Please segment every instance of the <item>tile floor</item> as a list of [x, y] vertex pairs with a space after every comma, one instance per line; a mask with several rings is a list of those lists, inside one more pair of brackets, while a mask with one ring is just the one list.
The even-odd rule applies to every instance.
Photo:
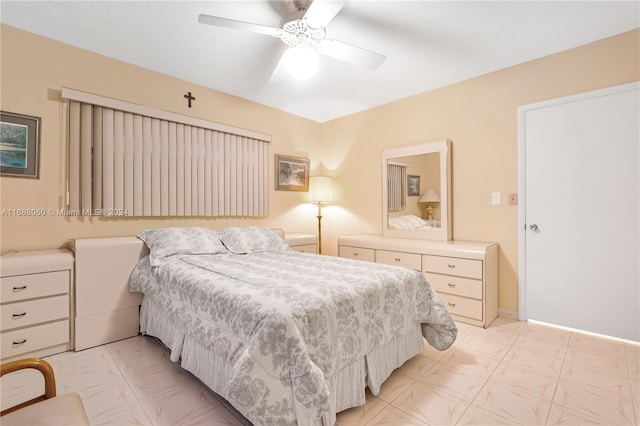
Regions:
[[[442, 353], [428, 347], [393, 373], [376, 397], [368, 393], [366, 406], [353, 408], [338, 414], [337, 425], [447, 425], [451, 424], [512, 425], [516, 424], [535, 425], [640, 425], [640, 346], [505, 318], [498, 318], [487, 330], [459, 323], [459, 337], [452, 347]], [[199, 381], [168, 359], [168, 352], [152, 338], [140, 336], [76, 353], [68, 352], [48, 357], [56, 373], [58, 392], [78, 391], [83, 399], [91, 423], [95, 425], [244, 425], [243, 421], [210, 393]]]

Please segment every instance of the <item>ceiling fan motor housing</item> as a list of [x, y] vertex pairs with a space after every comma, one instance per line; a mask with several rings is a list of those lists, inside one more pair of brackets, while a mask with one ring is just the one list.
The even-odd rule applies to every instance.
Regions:
[[326, 33], [324, 28], [311, 28], [307, 23], [305, 19], [296, 19], [286, 22], [283, 26], [283, 33], [280, 37], [285, 44], [294, 47], [313, 47], [325, 39]]

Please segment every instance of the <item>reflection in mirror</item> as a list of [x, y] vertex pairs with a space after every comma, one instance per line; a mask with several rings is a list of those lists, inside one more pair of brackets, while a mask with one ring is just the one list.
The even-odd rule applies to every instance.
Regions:
[[382, 159], [383, 193], [383, 236], [437, 240], [451, 240], [450, 181], [450, 141], [441, 141], [383, 151]]

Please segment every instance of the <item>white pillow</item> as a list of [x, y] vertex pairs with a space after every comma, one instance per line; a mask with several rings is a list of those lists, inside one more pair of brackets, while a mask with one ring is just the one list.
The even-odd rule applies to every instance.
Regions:
[[248, 227], [234, 227], [226, 228], [220, 231], [220, 239], [229, 251], [236, 254], [244, 254], [268, 251], [291, 250], [287, 242], [270, 229], [260, 227], [250, 226]]
[[149, 259], [152, 266], [159, 266], [165, 258], [176, 255], [191, 255], [214, 254], [221, 254], [228, 253], [225, 247], [220, 240], [218, 232], [211, 229], [200, 227], [169, 227], [165, 228], [158, 228], [142, 231], [138, 236], [150, 249]]

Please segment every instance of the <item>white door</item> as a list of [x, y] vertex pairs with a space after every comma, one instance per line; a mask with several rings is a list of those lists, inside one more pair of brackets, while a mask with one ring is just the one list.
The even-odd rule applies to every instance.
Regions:
[[520, 203], [519, 264], [519, 303], [520, 319], [530, 319], [640, 342], [640, 173], [640, 85], [635, 83], [520, 108]]

